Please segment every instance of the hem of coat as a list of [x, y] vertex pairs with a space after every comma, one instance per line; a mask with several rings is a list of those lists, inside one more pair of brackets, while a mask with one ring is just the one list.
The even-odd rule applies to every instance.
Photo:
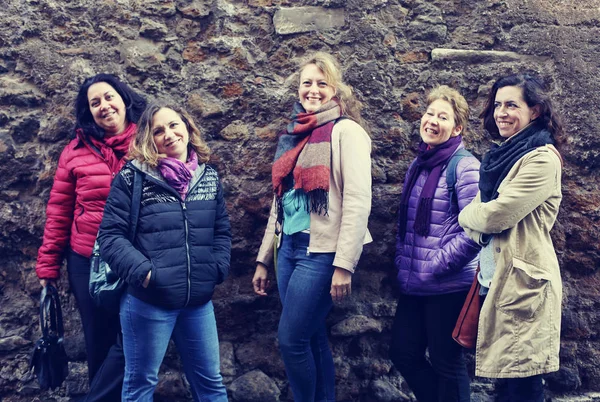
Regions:
[[127, 292], [131, 295], [144, 302], [162, 308], [171, 310], [176, 309], [181, 309], [187, 307], [191, 307], [203, 305], [212, 299], [214, 292], [214, 285], [211, 292], [207, 292], [203, 295], [193, 297], [186, 302], [184, 297], [172, 297], [166, 298], [164, 297], [159, 299], [152, 291], [147, 288], [127, 286]]
[[545, 374], [558, 371], [559, 369], [559, 364], [551, 365], [547, 367], [541, 369], [524, 371], [512, 372], [487, 372], [476, 368], [475, 375], [480, 377], [493, 378], [524, 378], [542, 374]]

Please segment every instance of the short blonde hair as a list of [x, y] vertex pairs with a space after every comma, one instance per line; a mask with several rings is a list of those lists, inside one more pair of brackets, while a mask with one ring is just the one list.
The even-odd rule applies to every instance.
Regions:
[[469, 107], [467, 102], [463, 96], [456, 90], [446, 85], [441, 85], [434, 88], [429, 92], [427, 99], [428, 105], [439, 99], [446, 101], [451, 104], [454, 114], [455, 126], [462, 126], [462, 135], [466, 132], [469, 116]]
[[342, 114], [350, 117], [364, 127], [364, 123], [361, 117], [362, 103], [358, 100], [354, 94], [351, 86], [343, 83], [341, 68], [338, 62], [331, 54], [324, 52], [316, 52], [306, 57], [300, 64], [298, 74], [299, 75], [306, 66], [312, 64], [316, 65], [321, 71], [325, 77], [327, 83], [335, 89], [335, 95], [340, 103]]
[[177, 113], [186, 126], [189, 134], [189, 141], [188, 148], [196, 152], [199, 163], [207, 163], [210, 157], [210, 150], [208, 146], [201, 137], [200, 131], [195, 124], [191, 116], [183, 108], [169, 104], [157, 104], [156, 103], [148, 106], [139, 120], [136, 135], [129, 148], [128, 159], [134, 159], [147, 164], [152, 167], [156, 167], [161, 156], [158, 152], [152, 131], [152, 121], [155, 114], [163, 108], [172, 110]]

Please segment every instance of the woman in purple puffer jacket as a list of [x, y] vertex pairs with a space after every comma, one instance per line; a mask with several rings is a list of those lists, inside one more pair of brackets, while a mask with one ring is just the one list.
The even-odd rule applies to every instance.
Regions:
[[[419, 402], [464, 402], [470, 400], [470, 386], [462, 349], [452, 338], [451, 334], [474, 277], [480, 247], [466, 235], [458, 223], [458, 214], [477, 195], [480, 162], [471, 155], [460, 157], [454, 155], [463, 148], [462, 135], [468, 122], [468, 106], [466, 100], [457, 91], [446, 86], [440, 86], [429, 92], [427, 109], [421, 120], [420, 129], [421, 142], [417, 158], [411, 165], [406, 175], [399, 211], [395, 264], [398, 271], [397, 277], [401, 293], [392, 330], [391, 359], [411, 388]], [[454, 172], [448, 172], [447, 167], [453, 157], [458, 159]], [[456, 180], [450, 191], [447, 186], [453, 182], [445, 176], [455, 172]], [[424, 356], [429, 348], [429, 362]]]

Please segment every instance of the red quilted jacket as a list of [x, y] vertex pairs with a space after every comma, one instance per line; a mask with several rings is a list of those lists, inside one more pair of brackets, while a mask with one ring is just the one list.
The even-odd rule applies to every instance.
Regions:
[[[85, 137], [80, 133], [64, 149], [59, 159], [58, 165], [46, 210], [46, 221], [42, 245], [38, 251], [36, 274], [41, 279], [57, 279], [60, 275], [60, 270], [67, 245], [75, 252], [86, 257], [90, 257], [97, 234], [112, 181], [126, 161], [122, 158], [111, 164], [100, 149], [95, 149]], [[131, 137], [137, 128], [132, 122], [122, 135]]]

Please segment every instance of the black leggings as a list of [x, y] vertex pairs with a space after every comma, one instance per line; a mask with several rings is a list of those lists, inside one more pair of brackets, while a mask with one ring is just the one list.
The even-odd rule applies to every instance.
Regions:
[[[67, 268], [70, 286], [78, 305], [82, 323], [86, 348], [89, 380], [92, 385], [88, 399], [96, 393], [108, 394], [112, 396], [103, 400], [110, 401], [119, 401], [122, 384], [122, 374], [124, 370], [124, 360], [121, 367], [116, 366], [111, 369], [103, 368], [97, 378], [94, 378], [99, 371], [114, 344], [118, 350], [117, 337], [121, 332], [118, 312], [111, 313], [95, 305], [89, 293], [90, 259], [69, 250], [67, 254]], [[121, 383], [115, 382], [115, 378], [119, 377], [120, 372]], [[116, 400], [113, 395], [118, 395]]]
[[[402, 295], [399, 299], [392, 331], [392, 342], [390, 350], [390, 358], [407, 382], [419, 402], [470, 402], [470, 379], [468, 375], [462, 349], [451, 337], [452, 332], [468, 292], [459, 292], [448, 294], [429, 296], [416, 296]], [[425, 350], [429, 349], [429, 362], [425, 356]]]

